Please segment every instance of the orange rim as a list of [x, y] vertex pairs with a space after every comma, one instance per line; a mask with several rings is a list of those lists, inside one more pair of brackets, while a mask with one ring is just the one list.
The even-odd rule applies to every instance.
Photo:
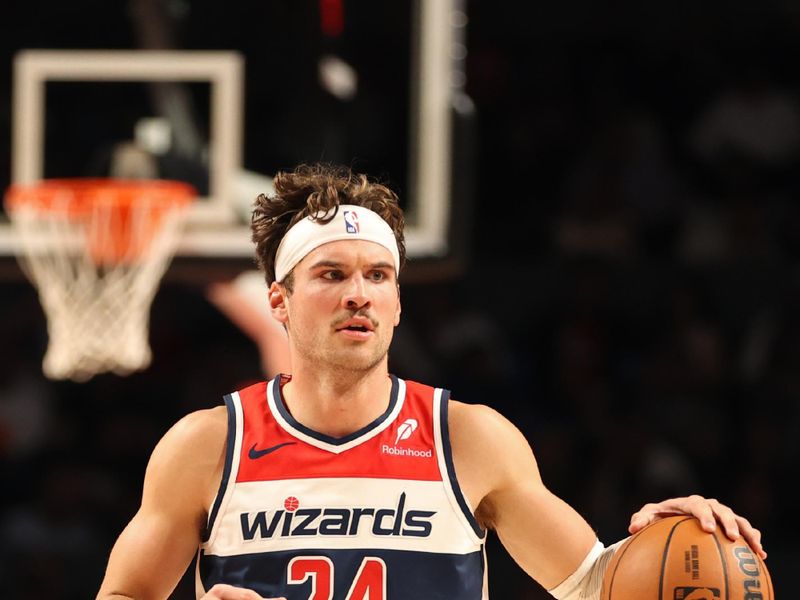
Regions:
[[126, 180], [102, 178], [67, 178], [45, 180], [30, 184], [12, 184], [5, 193], [4, 202], [7, 212], [12, 213], [23, 208], [35, 210], [44, 220], [49, 216], [82, 225], [85, 229], [89, 254], [95, 263], [107, 265], [133, 261], [143, 256], [163, 224], [165, 216], [179, 212], [197, 197], [196, 188], [184, 182], [169, 180]]
[[62, 179], [51, 179], [29, 184], [12, 184], [7, 190], [4, 200], [7, 210], [12, 211], [22, 206], [30, 206], [45, 212], [56, 209], [65, 210], [71, 215], [81, 216], [92, 210], [93, 206], [101, 197], [104, 201], [122, 205], [131, 205], [144, 196], [153, 201], [170, 206], [189, 204], [197, 195], [196, 189], [188, 183], [170, 180], [130, 180], [94, 178], [64, 178]]

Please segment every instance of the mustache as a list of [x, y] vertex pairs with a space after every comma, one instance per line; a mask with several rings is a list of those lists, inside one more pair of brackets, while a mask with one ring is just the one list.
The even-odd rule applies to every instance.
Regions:
[[335, 319], [334, 323], [334, 327], [338, 327], [350, 320], [357, 317], [362, 318], [369, 320], [373, 328], [377, 328], [379, 324], [377, 320], [368, 314], [367, 312], [360, 311], [350, 314], [344, 315]]

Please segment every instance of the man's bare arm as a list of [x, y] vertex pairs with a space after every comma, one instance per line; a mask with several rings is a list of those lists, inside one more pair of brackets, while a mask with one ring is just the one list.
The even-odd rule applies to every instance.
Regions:
[[182, 419], [165, 434], [152, 453], [145, 476], [141, 507], [115, 542], [97, 599], [134, 598], [138, 600], [160, 600], [168, 597], [184, 574], [198, 547], [206, 518], [206, 511], [218, 486], [223, 462], [227, 427], [225, 407], [191, 413]]
[[[532, 450], [521, 432], [499, 413], [488, 407], [450, 402], [450, 434], [457, 476], [467, 497], [477, 509], [476, 516], [495, 531], [510, 555], [529, 575], [547, 589], [553, 589], [574, 573], [587, 557], [597, 541], [595, 532], [579, 513], [547, 489], [543, 482]], [[766, 556], [760, 543], [760, 534], [747, 520], [716, 500], [695, 495], [646, 505], [631, 518], [630, 532], [635, 533], [648, 523], [670, 514], [691, 514], [699, 518], [709, 531], [719, 523], [730, 538], [745, 537], [762, 557]]]
[[489, 407], [451, 402], [449, 424], [456, 473], [463, 490], [475, 508], [479, 521], [493, 529], [511, 556], [529, 575], [547, 589], [554, 587], [578, 567], [596, 541], [595, 533], [586, 521], [570, 506], [547, 489], [542, 480], [532, 450], [521, 432], [503, 416]]

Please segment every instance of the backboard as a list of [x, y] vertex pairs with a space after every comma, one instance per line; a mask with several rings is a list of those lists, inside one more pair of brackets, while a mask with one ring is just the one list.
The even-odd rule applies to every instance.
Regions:
[[[133, 86], [145, 86], [152, 112], [140, 112], [130, 128], [145, 131], [142, 137], [157, 145], [158, 134], [157, 121], [171, 123], [173, 140], [190, 139], [193, 130], [180, 122], [188, 105], [199, 113], [193, 159], [205, 169], [202, 197], [194, 203], [175, 257], [250, 261], [253, 251], [246, 214], [256, 194], [270, 191], [271, 172], [247, 167], [245, 134], [259, 108], [248, 98], [248, 89], [254, 86], [246, 52], [239, 50], [114, 50], [22, 49], [14, 57], [12, 119], [12, 156], [11, 183], [36, 181], [51, 176], [79, 176], [77, 172], [53, 172], [48, 131], [76, 115], [59, 115], [54, 98], [75, 96], [88, 114], [94, 114], [117, 108], [117, 123], [137, 111], [125, 103], [136, 96]], [[421, 1], [409, 3], [402, 27], [407, 28], [407, 55], [396, 67], [405, 114], [385, 116], [405, 124], [404, 140], [397, 142], [405, 147], [404, 172], [379, 172], [400, 185], [407, 217], [406, 240], [409, 258], [447, 257], [452, 203], [452, 167], [451, 163], [453, 96], [464, 82], [453, 76], [464, 56], [453, 50], [467, 22], [458, 2]], [[332, 56], [347, 66], [353, 56], [336, 56], [342, 45], [327, 40], [318, 49], [320, 76], [338, 76], [330, 68]], [[6, 219], [0, 222], [0, 255], [11, 256], [19, 243]], [[329, 142], [319, 154], [308, 158], [328, 159]], [[105, 105], [91, 107], [92, 97], [101, 97]], [[98, 130], [110, 129], [111, 125], [99, 123]], [[293, 102], [290, 91], [284, 102]], [[334, 94], [328, 81], [328, 96]], [[290, 169], [290, 163], [275, 166]], [[334, 127], [331, 139], [337, 140]]]

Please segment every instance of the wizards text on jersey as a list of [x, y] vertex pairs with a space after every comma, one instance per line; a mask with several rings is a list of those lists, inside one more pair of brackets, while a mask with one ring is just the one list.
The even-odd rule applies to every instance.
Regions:
[[427, 537], [431, 535], [432, 527], [432, 518], [437, 511], [410, 509], [406, 508], [406, 493], [402, 493], [395, 507], [363, 507], [343, 508], [339, 507], [266, 510], [254, 512], [241, 512], [240, 517], [243, 541], [276, 537], [355, 536], [366, 529], [376, 536]]

